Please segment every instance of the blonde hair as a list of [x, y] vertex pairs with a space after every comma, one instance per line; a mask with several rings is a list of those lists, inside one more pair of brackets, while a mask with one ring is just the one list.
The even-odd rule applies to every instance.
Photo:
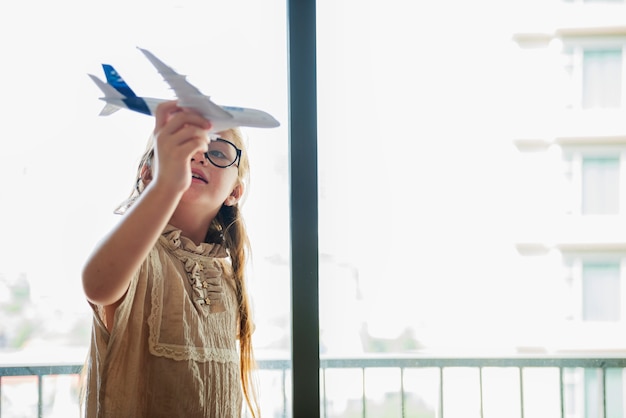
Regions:
[[[255, 385], [251, 374], [256, 368], [253, 352], [252, 342], [253, 324], [251, 316], [251, 307], [246, 286], [245, 271], [251, 248], [245, 224], [239, 207], [241, 200], [233, 206], [223, 205], [214, 219], [205, 238], [206, 243], [222, 243], [229, 252], [237, 298], [239, 319], [240, 373], [243, 393], [247, 404], [253, 417], [260, 417], [260, 412]], [[154, 139], [151, 135], [138, 167], [136, 184], [128, 199], [115, 209], [115, 213], [122, 214], [135, 202], [146, 186], [142, 177], [144, 167], [151, 169], [154, 152]], [[230, 133], [229, 138], [242, 152], [239, 160], [237, 181], [243, 185], [245, 194], [249, 180], [250, 167], [242, 133], [237, 127], [221, 133]]]

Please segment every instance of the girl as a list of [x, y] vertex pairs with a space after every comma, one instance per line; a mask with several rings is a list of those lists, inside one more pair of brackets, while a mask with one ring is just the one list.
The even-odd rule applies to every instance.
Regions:
[[175, 101], [160, 104], [155, 113], [155, 129], [139, 167], [137, 185], [128, 203], [120, 211], [125, 213], [118, 225], [104, 238], [88, 259], [83, 271], [83, 285], [86, 296], [94, 311], [90, 353], [86, 369], [86, 417], [240, 417], [244, 396], [253, 416], [259, 415], [250, 374], [253, 367], [251, 340], [252, 327], [244, 276], [248, 239], [238, 206], [249, 172], [248, 160], [239, 129], [219, 133], [217, 138], [208, 138], [210, 123], [195, 112], [179, 108]]

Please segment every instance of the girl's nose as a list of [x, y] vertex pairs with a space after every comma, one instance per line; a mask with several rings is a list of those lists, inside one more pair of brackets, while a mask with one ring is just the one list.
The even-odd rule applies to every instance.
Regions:
[[192, 157], [192, 161], [195, 161], [201, 164], [201, 165], [205, 165], [207, 164], [207, 160], [205, 154], [200, 152], [196, 152]]

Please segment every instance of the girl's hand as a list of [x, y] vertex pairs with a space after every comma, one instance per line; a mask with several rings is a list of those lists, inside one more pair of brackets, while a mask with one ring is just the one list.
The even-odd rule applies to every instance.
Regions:
[[197, 153], [205, 153], [208, 149], [208, 131], [211, 127], [211, 123], [197, 113], [189, 110], [178, 107], [176, 101], [168, 101], [159, 105], [155, 111], [154, 148], [154, 158], [152, 172], [152, 181], [170, 190], [174, 193], [182, 193], [188, 189], [191, 184], [191, 159]]

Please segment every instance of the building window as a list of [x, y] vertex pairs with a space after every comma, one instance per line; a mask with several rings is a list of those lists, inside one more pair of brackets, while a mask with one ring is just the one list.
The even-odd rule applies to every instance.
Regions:
[[[620, 257], [610, 259], [597, 254], [590, 259], [578, 257], [566, 258], [565, 267], [567, 272], [566, 277], [566, 283], [572, 304], [568, 306], [572, 311], [567, 315], [568, 319], [576, 319], [583, 322], [616, 322], [621, 320], [621, 264]], [[615, 402], [611, 400], [621, 399], [624, 388], [623, 370], [607, 370], [604, 381], [597, 369], [575, 369], [565, 368], [563, 378], [563, 393], [566, 416], [577, 417], [598, 418], [604, 416], [624, 417], [624, 406], [622, 402]], [[608, 400], [605, 405], [606, 409], [604, 414], [598, 411], [597, 406], [602, 403], [603, 395]], [[594, 344], [599, 343], [595, 339]]]
[[564, 78], [564, 85], [563, 98], [565, 106], [572, 109], [613, 109], [621, 107], [623, 93], [623, 61], [624, 39], [620, 37], [608, 37], [600, 39], [589, 38], [575, 40], [568, 38], [559, 39], [563, 42], [562, 55], [560, 59]]
[[618, 214], [620, 209], [619, 206], [620, 184], [619, 180], [620, 176], [620, 158], [616, 156], [614, 157], [583, 157], [582, 162], [582, 214]]
[[618, 262], [584, 262], [582, 268], [582, 321], [619, 321], [621, 318], [621, 298], [620, 265]]
[[565, 149], [562, 155], [563, 159], [562, 172], [563, 209], [565, 213], [576, 215], [619, 215], [622, 205], [621, 201], [623, 198], [620, 189], [622, 172], [621, 167], [621, 157], [619, 149], [613, 152], [600, 149], [582, 151]]
[[618, 108], [621, 104], [621, 93], [622, 53], [622, 49], [587, 49], [583, 51], [582, 74], [582, 105], [585, 109], [608, 108]]
[[625, 1], [623, 0], [563, 0], [563, 2], [568, 3], [622, 3]]

